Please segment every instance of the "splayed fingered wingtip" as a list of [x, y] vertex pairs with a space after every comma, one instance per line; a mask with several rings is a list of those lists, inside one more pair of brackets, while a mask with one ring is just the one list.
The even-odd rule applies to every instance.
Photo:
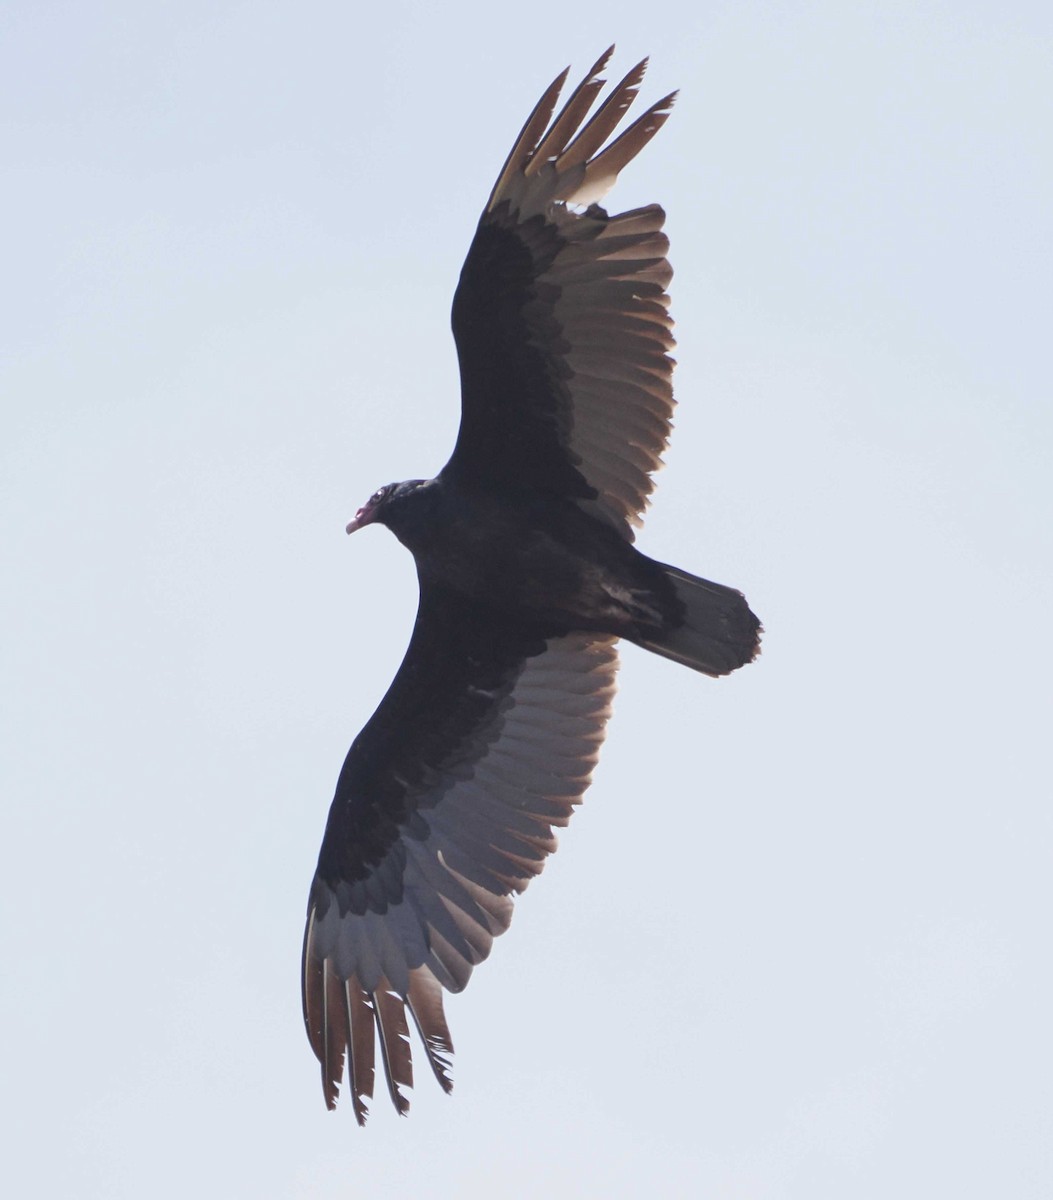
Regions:
[[[608, 81], [600, 76], [615, 50], [613, 44], [600, 57], [570, 95], [559, 114], [553, 119], [556, 105], [569, 74], [569, 68], [560, 73], [543, 94], [523, 126], [496, 181], [484, 211], [491, 212], [504, 200], [525, 216], [554, 201], [586, 206], [601, 199], [613, 184], [620, 170], [637, 155], [668, 117], [677, 92], [664, 97], [611, 143], [605, 144], [636, 97], [650, 60], [645, 56], [610, 91], [591, 119], [588, 113]], [[542, 175], [547, 167], [555, 174]]]

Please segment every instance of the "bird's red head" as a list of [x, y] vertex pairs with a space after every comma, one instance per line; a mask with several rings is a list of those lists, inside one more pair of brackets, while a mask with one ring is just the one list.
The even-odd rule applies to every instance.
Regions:
[[383, 486], [373, 493], [364, 505], [358, 509], [354, 517], [346, 526], [346, 532], [350, 534], [366, 525], [374, 522], [377, 518], [378, 513], [388, 495], [396, 485], [391, 484]]

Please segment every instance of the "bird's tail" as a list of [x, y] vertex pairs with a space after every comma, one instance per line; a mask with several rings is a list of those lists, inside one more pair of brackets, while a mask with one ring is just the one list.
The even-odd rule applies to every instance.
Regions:
[[663, 563], [662, 568], [684, 611], [679, 623], [670, 622], [660, 629], [646, 629], [635, 641], [644, 648], [711, 676], [723, 676], [752, 661], [759, 652], [762, 625], [750, 609], [742, 593], [732, 588], [697, 577]]

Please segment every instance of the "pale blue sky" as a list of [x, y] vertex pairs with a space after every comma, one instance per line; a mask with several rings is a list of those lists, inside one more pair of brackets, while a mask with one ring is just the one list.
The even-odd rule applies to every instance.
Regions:
[[[4, 183], [0, 476], [5, 570], [0, 592], [3, 786], [4, 1173], [13, 1194], [49, 1197], [660, 1196], [755, 1200], [1047, 1197], [1053, 1192], [1050, 735], [1053, 388], [1050, 384], [1053, 16], [1041, 3], [470, 5], [283, 3], [8, 3], [0, 46]], [[743, 588], [769, 630], [759, 663], [718, 684], [627, 647], [614, 719], [592, 792], [490, 960], [447, 1006], [457, 1051], [452, 1099], [423, 1077], [405, 1122], [379, 1096], [368, 1128], [326, 1111], [299, 1013], [298, 961], [306, 894], [338, 767], [402, 657], [416, 601], [411, 558], [382, 530], [346, 539], [342, 526], [378, 483], [435, 472], [449, 454], [459, 412], [448, 304], [476, 218], [510, 143], [543, 87], [568, 62], [580, 74], [615, 39], [615, 72], [651, 53], [645, 98], [682, 89], [673, 117], [607, 200], [612, 209], [658, 200], [667, 208], [679, 350], [677, 430], [640, 545], [656, 557]]]

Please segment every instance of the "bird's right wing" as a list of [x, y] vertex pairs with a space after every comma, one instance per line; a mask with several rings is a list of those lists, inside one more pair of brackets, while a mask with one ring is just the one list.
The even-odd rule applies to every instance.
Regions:
[[325, 1102], [334, 1107], [346, 1057], [352, 1103], [360, 1124], [373, 1091], [375, 1041], [377, 1036], [391, 1098], [401, 1113], [409, 1106], [401, 1089], [413, 1083], [406, 1008], [415, 1020], [430, 1064], [443, 1087], [449, 1089], [448, 1056], [453, 1049], [443, 1013], [442, 990], [459, 991], [511, 919], [511, 894], [523, 890], [557, 844], [551, 827], [565, 825], [589, 783], [610, 709], [617, 659], [614, 638], [576, 632], [553, 636], [509, 625], [434, 586], [425, 583], [411, 644], [389, 692], [348, 752], [334, 798], [310, 896], [303, 954], [303, 1005], [308, 1037], [321, 1064]]
[[551, 85], [524, 126], [493, 189], [462, 270], [451, 313], [462, 384], [462, 420], [455, 449], [443, 473], [475, 485], [536, 490], [577, 501], [630, 538], [644, 508], [669, 434], [672, 409], [672, 338], [666, 287], [671, 277], [662, 209], [655, 204], [611, 217], [597, 202], [666, 120], [674, 97], [663, 98], [607, 145], [638, 90], [647, 60], [631, 70], [586, 123], [587, 114], [605, 82], [599, 76], [611, 54], [605, 53], [550, 123], [566, 72]]

